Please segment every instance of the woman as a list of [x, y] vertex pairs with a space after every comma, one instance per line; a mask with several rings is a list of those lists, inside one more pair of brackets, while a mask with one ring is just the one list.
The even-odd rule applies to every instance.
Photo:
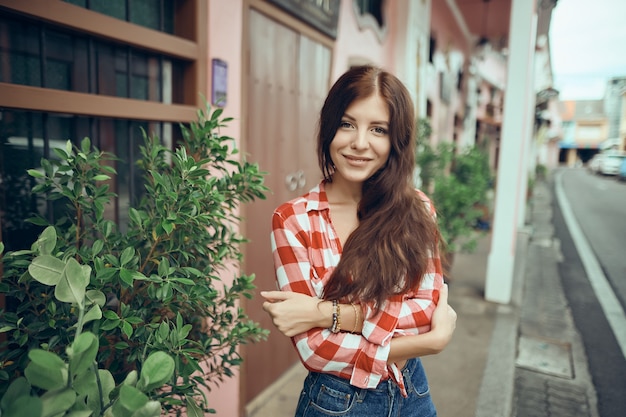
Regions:
[[436, 223], [434, 208], [424, 194], [413, 187], [415, 121], [412, 102], [404, 85], [392, 74], [373, 66], [360, 66], [351, 69], [341, 76], [331, 88], [321, 110], [317, 143], [318, 158], [324, 179], [308, 193], [278, 207], [273, 214], [271, 240], [279, 291], [263, 291], [264, 307], [279, 330], [292, 339], [303, 363], [309, 371], [297, 408], [296, 416], [435, 416], [436, 412], [429, 394], [428, 384], [419, 357], [440, 352], [451, 339], [457, 315], [447, 304], [447, 287], [443, 283], [438, 247], [440, 236]]

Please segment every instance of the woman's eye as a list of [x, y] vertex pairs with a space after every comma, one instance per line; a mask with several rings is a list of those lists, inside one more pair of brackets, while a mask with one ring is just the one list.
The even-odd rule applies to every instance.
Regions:
[[350, 128], [352, 127], [351, 123], [350, 123], [346, 121], [342, 121], [340, 124], [340, 127], [343, 128]]
[[372, 130], [377, 134], [382, 135], [386, 135], [388, 133], [386, 129], [381, 127], [374, 127]]

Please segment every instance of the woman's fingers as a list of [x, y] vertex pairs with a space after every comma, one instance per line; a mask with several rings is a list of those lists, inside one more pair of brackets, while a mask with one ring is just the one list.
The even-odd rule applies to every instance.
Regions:
[[450, 340], [456, 327], [457, 315], [456, 311], [448, 304], [448, 288], [447, 284], [444, 284], [441, 289], [438, 303], [433, 314], [431, 322], [432, 330], [441, 335], [443, 343], [442, 346], [445, 347]]
[[442, 287], [440, 289], [439, 300], [439, 304], [443, 303], [447, 304], [448, 302], [448, 284], [446, 284], [444, 283]]
[[289, 299], [293, 293], [288, 291], [262, 291], [261, 290], [260, 295], [268, 301], [270, 302], [274, 302], [283, 301]]
[[319, 318], [319, 310], [318, 305], [320, 301], [318, 298], [308, 295], [300, 293], [285, 291], [263, 291], [259, 294], [267, 300], [262, 305], [263, 308], [270, 316], [274, 325], [285, 335], [290, 337], [309, 330], [314, 327], [318, 326], [315, 320]]

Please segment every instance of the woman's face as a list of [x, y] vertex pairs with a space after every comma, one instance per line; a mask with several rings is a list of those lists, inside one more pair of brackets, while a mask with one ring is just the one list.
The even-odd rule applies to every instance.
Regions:
[[335, 169], [333, 176], [333, 181], [338, 180], [337, 176], [348, 182], [357, 183], [362, 183], [368, 179], [385, 165], [389, 156], [391, 146], [389, 135], [389, 110], [387, 105], [377, 92], [372, 96], [362, 99], [356, 100], [349, 105], [344, 114], [340, 125], [330, 145], [330, 153]]

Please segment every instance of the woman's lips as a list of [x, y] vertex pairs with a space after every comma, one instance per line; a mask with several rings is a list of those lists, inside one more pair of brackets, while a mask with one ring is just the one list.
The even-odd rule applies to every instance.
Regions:
[[371, 160], [371, 158], [361, 157], [357, 156], [345, 155], [344, 156], [348, 161], [352, 162], [356, 162], [363, 163], [367, 162]]

